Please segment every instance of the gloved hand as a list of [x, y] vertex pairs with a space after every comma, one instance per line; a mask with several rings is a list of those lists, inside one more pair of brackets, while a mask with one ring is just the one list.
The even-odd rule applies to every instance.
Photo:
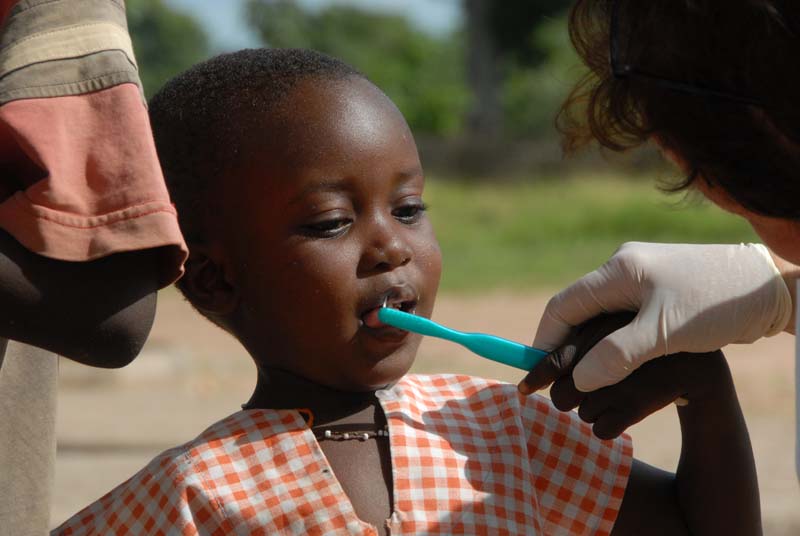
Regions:
[[[613, 385], [589, 393], [578, 391], [575, 386], [568, 367], [562, 376], [555, 380], [550, 390], [550, 395], [553, 405], [562, 412], [578, 408], [579, 418], [592, 425], [594, 434], [601, 439], [611, 439], [617, 437], [629, 427], [676, 400], [684, 400], [683, 406], [698, 402], [705, 398], [715, 397], [721, 392], [735, 393], [729, 371], [723, 355], [720, 351], [703, 354], [682, 353], [656, 358], [645, 363], [625, 379]], [[599, 316], [572, 330], [566, 342], [556, 351], [563, 362], [580, 363], [581, 358], [604, 336], [623, 327], [635, 317], [635, 313], [626, 312]]]
[[[782, 332], [791, 317], [793, 306], [791, 296], [767, 248], [759, 244], [713, 245], [663, 244], [631, 242], [625, 244], [599, 269], [588, 274], [550, 299], [538, 328], [533, 345], [544, 350], [553, 350], [563, 343], [573, 328], [602, 313], [622, 311], [639, 311], [634, 320], [597, 343], [574, 368], [573, 377], [576, 388], [586, 392], [619, 382], [644, 363], [656, 357], [683, 352], [701, 353], [714, 351], [731, 343], [747, 343]], [[564, 353], [555, 352], [534, 369], [520, 384], [520, 390], [527, 393], [544, 387], [560, 376], [572, 364], [563, 362]]]

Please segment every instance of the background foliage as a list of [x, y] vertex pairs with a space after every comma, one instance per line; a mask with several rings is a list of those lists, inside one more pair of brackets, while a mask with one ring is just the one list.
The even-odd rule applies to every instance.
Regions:
[[192, 16], [170, 8], [161, 0], [126, 0], [129, 31], [132, 38], [142, 81], [146, 94], [151, 95], [169, 79], [190, 66], [207, 58], [210, 52], [208, 37], [199, 24]]
[[454, 135], [460, 130], [468, 92], [463, 82], [462, 42], [454, 36], [434, 37], [412, 27], [407, 19], [399, 15], [371, 12], [351, 6], [335, 4], [317, 11], [308, 11], [292, 0], [251, 0], [248, 5], [249, 19], [265, 44], [272, 47], [311, 48], [342, 59], [363, 72], [393, 99], [417, 133], [444, 136]]
[[[415, 27], [403, 16], [336, 3], [312, 11], [294, 0], [246, 0], [247, 22], [261, 39], [264, 46], [313, 48], [341, 58], [365, 73], [397, 103], [417, 135], [449, 140], [465, 136], [468, 115], [490, 108], [477, 100], [466, 74], [473, 57], [467, 51], [474, 41], [465, 28], [448, 33], [433, 35]], [[553, 138], [555, 134], [552, 127], [554, 111], [580, 70], [567, 38], [564, 13], [569, 2], [562, 0], [507, 0], [500, 2], [480, 1], [487, 7], [477, 25], [487, 36], [488, 55], [498, 71], [496, 94], [502, 114], [502, 136], [510, 138]], [[127, 0], [128, 19], [146, 91], [149, 96], [169, 78], [213, 53], [208, 36], [192, 14], [175, 9], [163, 0]]]
[[537, 181], [496, 184], [428, 180], [426, 200], [430, 206], [429, 213], [442, 248], [444, 263], [442, 288], [451, 291], [484, 291], [490, 288], [556, 288], [600, 266], [625, 241], [648, 241], [682, 243], [731, 243], [759, 241], [746, 222], [696, 198], [679, 195], [666, 196], [654, 187], [657, 178], [652, 175], [621, 178], [616, 175], [592, 175], [540, 177]]
[[[665, 196], [655, 188], [654, 171], [639, 167], [635, 174], [606, 165], [591, 160], [591, 170], [570, 170], [559, 161], [553, 117], [573, 81], [582, 74], [566, 32], [565, 10], [568, 0], [435, 0], [462, 2], [467, 16], [464, 27], [451, 33], [431, 35], [415, 27], [403, 16], [367, 10], [340, 2], [309, 10], [294, 0], [245, 0], [248, 22], [266, 46], [315, 48], [346, 60], [366, 74], [398, 104], [427, 152], [436, 151], [459, 172], [432, 173], [427, 194], [433, 220], [445, 255], [444, 289], [463, 291], [500, 287], [524, 288], [561, 285], [598, 266], [625, 240], [707, 242], [755, 240], [754, 234], [744, 222], [703, 204]], [[209, 38], [191, 14], [174, 9], [162, 0], [128, 0], [129, 23], [146, 91], [150, 95], [168, 78], [212, 54]], [[492, 104], [477, 99], [478, 89], [467, 73], [476, 71], [471, 62], [488, 59], [494, 63], [476, 70], [498, 76], [481, 85], [501, 110], [501, 132], [494, 134], [470, 131], [469, 116], [490, 109]], [[508, 148], [517, 143], [524, 154], [518, 170], [485, 176], [476, 181], [473, 169], [486, 159], [514, 157]], [[537, 175], [535, 169], [555, 169]], [[537, 158], [549, 166], [536, 165]]]

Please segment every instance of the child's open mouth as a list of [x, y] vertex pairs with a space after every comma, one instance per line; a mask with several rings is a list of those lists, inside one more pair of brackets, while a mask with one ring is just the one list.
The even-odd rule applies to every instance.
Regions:
[[[362, 320], [365, 326], [375, 329], [384, 328], [390, 327], [379, 320], [378, 313], [381, 307], [380, 307], [369, 310], [366, 314], [362, 316]], [[387, 302], [385, 306], [386, 307], [394, 308], [407, 313], [413, 314], [416, 306], [416, 300], [393, 302]]]
[[378, 311], [383, 307], [388, 307], [412, 314], [414, 314], [419, 298], [417, 292], [411, 287], [407, 285], [399, 285], [391, 288], [380, 295], [377, 300], [362, 313], [361, 320], [367, 328], [375, 329], [396, 330], [380, 321], [378, 317]]

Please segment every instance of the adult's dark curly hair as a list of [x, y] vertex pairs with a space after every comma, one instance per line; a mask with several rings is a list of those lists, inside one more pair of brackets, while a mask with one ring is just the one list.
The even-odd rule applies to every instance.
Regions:
[[[676, 190], [687, 189], [699, 180], [722, 190], [744, 207], [761, 215], [800, 220], [800, 12], [800, 2], [769, 0], [577, 0], [570, 13], [569, 28], [572, 43], [590, 71], [575, 87], [560, 111], [558, 122], [567, 152], [594, 140], [610, 150], [622, 151], [653, 140], [679, 158], [686, 172], [685, 178], [671, 187]], [[616, 48], [616, 77], [611, 66], [610, 55], [612, 25]]]

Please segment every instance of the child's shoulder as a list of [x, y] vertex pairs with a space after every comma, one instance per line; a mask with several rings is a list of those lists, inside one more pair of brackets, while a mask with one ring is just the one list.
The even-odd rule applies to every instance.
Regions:
[[288, 434], [303, 431], [307, 426], [301, 414], [294, 410], [253, 409], [238, 411], [213, 424], [192, 440], [164, 452], [155, 458], [149, 465], [163, 467], [172, 463], [177, 471], [184, 473], [203, 473], [209, 471], [209, 460], [225, 459], [228, 463], [239, 458], [246, 458], [252, 454], [252, 445], [258, 443], [261, 448], [273, 446]]
[[[159, 454], [133, 476], [65, 522], [54, 533], [94, 534], [92, 527], [104, 526], [106, 522], [132, 523], [134, 527], [144, 519], [161, 519], [168, 533], [190, 517], [199, 519], [204, 528], [212, 527], [224, 517], [220, 511], [220, 504], [237, 504], [238, 496], [234, 495], [234, 483], [249, 482], [253, 477], [251, 469], [263, 462], [262, 457], [291, 460], [290, 456], [300, 443], [295, 432], [304, 430], [306, 426], [304, 419], [296, 410], [262, 410], [239, 411], [213, 424], [194, 439]], [[170, 512], [169, 516], [160, 515], [164, 512]]]
[[519, 393], [516, 385], [498, 380], [457, 374], [408, 374], [392, 389], [398, 394], [414, 403], [423, 405], [456, 404], [472, 411], [511, 411], [523, 414], [551, 415], [556, 419], [559, 413], [548, 399], [536, 394], [526, 397]]
[[488, 389], [499, 392], [511, 391], [516, 392], [516, 388], [511, 384], [497, 380], [487, 378], [458, 374], [443, 374], [409, 374], [405, 376], [398, 382], [397, 386], [412, 386], [415, 388], [429, 392], [450, 390], [475, 392], [473, 391]]
[[516, 385], [495, 379], [459, 374], [446, 374], [409, 374], [405, 376], [398, 382], [397, 387], [402, 388], [412, 388], [425, 393], [433, 394], [437, 393], [446, 394], [464, 394], [469, 395], [481, 393], [485, 396], [499, 396], [518, 399], [530, 398], [547, 402], [546, 398], [536, 395], [525, 397], [519, 394]]
[[263, 447], [278, 442], [288, 433], [302, 431], [306, 426], [304, 419], [296, 410], [268, 410], [258, 409], [238, 411], [214, 423], [192, 440], [164, 451], [151, 460], [133, 479], [159, 478], [172, 480], [177, 484], [196, 478], [203, 480], [205, 474], [219, 466], [220, 460], [224, 460], [226, 464], [234, 463], [238, 458], [245, 458], [251, 455], [253, 444], [258, 443]]
[[[494, 426], [520, 426], [526, 435], [532, 433], [536, 436], [567, 435], [581, 438], [581, 442], [590, 443], [599, 441], [593, 436], [590, 425], [582, 421], [575, 412], [560, 412], [549, 399], [537, 394], [524, 396], [519, 393], [516, 385], [497, 380], [456, 374], [409, 374], [390, 390], [386, 396], [397, 401], [390, 401], [390, 408], [413, 413], [430, 415], [441, 413], [454, 421], [470, 419]], [[629, 441], [626, 435], [623, 441]]]

